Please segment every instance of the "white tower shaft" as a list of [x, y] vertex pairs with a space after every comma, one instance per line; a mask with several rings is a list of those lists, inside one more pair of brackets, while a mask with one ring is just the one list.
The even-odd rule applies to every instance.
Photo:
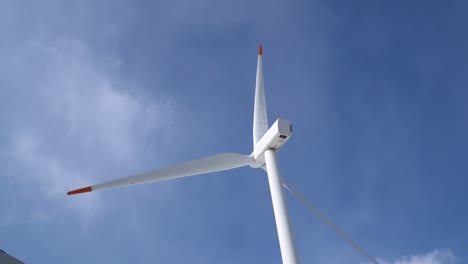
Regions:
[[291, 226], [290, 224], [287, 206], [282, 187], [282, 180], [276, 156], [275, 150], [267, 149], [264, 154], [270, 189], [276, 223], [280, 247], [283, 264], [299, 264], [299, 259], [296, 252], [296, 249]]

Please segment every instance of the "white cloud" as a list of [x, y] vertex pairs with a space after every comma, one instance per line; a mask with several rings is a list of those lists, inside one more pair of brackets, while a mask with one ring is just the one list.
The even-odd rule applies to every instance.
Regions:
[[400, 257], [399, 259], [392, 261], [379, 259], [380, 264], [452, 264], [457, 263], [457, 258], [450, 249], [436, 249], [431, 252], [424, 254], [408, 256]]
[[[23, 133], [16, 135], [13, 141], [12, 154], [13, 158], [23, 166], [26, 172], [23, 177], [19, 177], [15, 180], [21, 185], [23, 191], [28, 190], [32, 193], [35, 198], [28, 196], [22, 198], [25, 200], [36, 199], [52, 201], [59, 197], [64, 199], [57, 199], [61, 201], [59, 204], [77, 213], [82, 217], [88, 219], [93, 216], [100, 205], [100, 197], [98, 193], [91, 196], [84, 197], [80, 200], [74, 200], [66, 199], [65, 192], [69, 186], [81, 186], [89, 182], [89, 175], [83, 174], [78, 171], [74, 171], [66, 167], [65, 163], [66, 161], [55, 155], [49, 156], [43, 152], [44, 144], [39, 138], [33, 134]], [[43, 208], [32, 208], [30, 217], [34, 220], [48, 220], [52, 214], [57, 213]]]
[[24, 193], [31, 191], [37, 193], [35, 198], [23, 194], [21, 202], [39, 200], [54, 201], [55, 208], [30, 208], [28, 217], [45, 222], [59, 209], [68, 209], [89, 220], [102, 207], [100, 194], [83, 195], [76, 199], [64, 195], [68, 190], [89, 185], [98, 181], [99, 172], [116, 165], [125, 168], [138, 163], [138, 159], [152, 151], [147, 148], [154, 145], [144, 140], [150, 135], [154, 137], [165, 137], [159, 124], [166, 124], [172, 117], [172, 109], [169, 101], [158, 101], [146, 99], [134, 92], [130, 94], [128, 83], [112, 76], [112, 72], [122, 64], [120, 58], [105, 58], [93, 57], [85, 45], [79, 41], [71, 39], [60, 39], [52, 41], [37, 41], [26, 44], [17, 54], [13, 54], [14, 71], [27, 81], [26, 93], [32, 98], [21, 98], [32, 107], [20, 110], [28, 112], [23, 115], [31, 118], [25, 119], [19, 128], [10, 132], [10, 148], [6, 154], [24, 170], [24, 176], [13, 178]]

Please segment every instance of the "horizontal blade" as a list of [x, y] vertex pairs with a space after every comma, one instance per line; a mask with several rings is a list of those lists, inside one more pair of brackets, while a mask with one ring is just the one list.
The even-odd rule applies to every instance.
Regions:
[[190, 176], [207, 173], [232, 169], [248, 165], [253, 161], [253, 158], [247, 155], [232, 153], [224, 153], [195, 160], [164, 168], [150, 172], [131, 176], [83, 188], [71, 191], [67, 193], [69, 195], [105, 189], [121, 187], [135, 184], [139, 184], [181, 177]]

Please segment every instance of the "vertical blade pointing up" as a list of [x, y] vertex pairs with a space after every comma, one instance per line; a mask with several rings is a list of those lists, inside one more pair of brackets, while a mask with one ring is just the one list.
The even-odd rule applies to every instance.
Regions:
[[255, 98], [254, 111], [253, 134], [253, 141], [254, 147], [256, 144], [268, 130], [268, 122], [267, 117], [266, 104], [264, 90], [263, 74], [262, 55], [262, 47], [260, 44], [258, 54], [258, 59], [256, 81], [256, 85]]

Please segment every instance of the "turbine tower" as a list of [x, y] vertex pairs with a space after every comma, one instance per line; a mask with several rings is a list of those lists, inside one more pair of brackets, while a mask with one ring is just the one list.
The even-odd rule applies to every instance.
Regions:
[[282, 188], [283, 183], [280, 172], [276, 154], [292, 135], [292, 126], [289, 121], [282, 119], [277, 119], [271, 127], [268, 127], [268, 123], [263, 78], [262, 47], [260, 44], [258, 54], [255, 97], [253, 125], [253, 151], [250, 155], [246, 155], [234, 153], [223, 153], [198, 159], [149, 172], [135, 175], [86, 187], [68, 192], [68, 196], [76, 194], [151, 182], [189, 176], [232, 169], [249, 165], [253, 168], [261, 168], [267, 171], [274, 212], [283, 264], [298, 264], [299, 260], [297, 255], [285, 197]]

